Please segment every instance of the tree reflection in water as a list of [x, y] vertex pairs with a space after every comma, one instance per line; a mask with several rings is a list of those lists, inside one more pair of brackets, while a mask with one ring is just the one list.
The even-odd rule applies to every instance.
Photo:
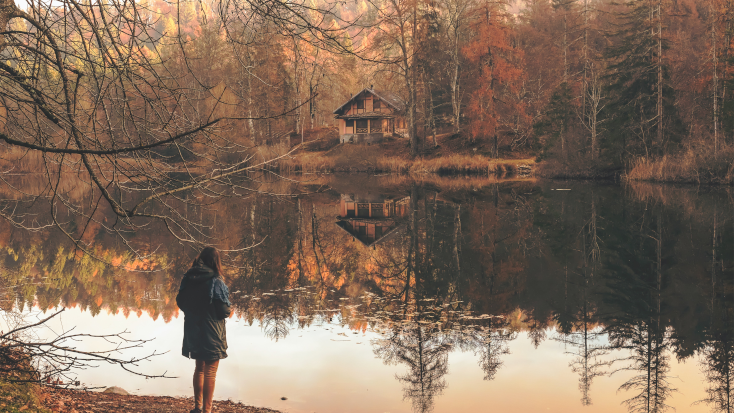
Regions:
[[[261, 326], [266, 337], [284, 341], [293, 330], [333, 322], [356, 331], [375, 331], [382, 335], [371, 343], [376, 357], [404, 368], [396, 377], [416, 412], [428, 412], [448, 385], [449, 355], [458, 350], [474, 353], [485, 380], [500, 380], [503, 361], [517, 337], [527, 337], [534, 345], [547, 347], [546, 336], [562, 344], [571, 370], [577, 374], [582, 405], [591, 405], [594, 379], [623, 369], [633, 375], [629, 381], [618, 380], [630, 411], [661, 412], [674, 402], [674, 380], [669, 376], [673, 357], [683, 360], [699, 355], [709, 391], [700, 397], [714, 411], [731, 413], [734, 358], [734, 224], [731, 198], [725, 193], [695, 193], [677, 188], [637, 185], [624, 187], [581, 185], [568, 192], [551, 191], [545, 183], [524, 182], [458, 187], [452, 182], [432, 185], [399, 180], [373, 183], [330, 178], [331, 191], [285, 200], [258, 196], [217, 211], [215, 221], [232, 243], [227, 274], [237, 317]], [[3, 308], [35, 305], [45, 309], [60, 305], [127, 314], [148, 314], [168, 320], [177, 316], [174, 299], [181, 273], [190, 263], [190, 251], [157, 235], [139, 234], [130, 237], [131, 242], [161, 246], [147, 257], [131, 257], [104, 232], [93, 232], [97, 253], [120, 265], [116, 268], [105, 266], [72, 249], [52, 230], [39, 234], [22, 233], [3, 226], [0, 247], [5, 253], [1, 280], [14, 288], [0, 290]], [[374, 216], [359, 216], [359, 211], [375, 211]], [[346, 202], [354, 202], [350, 217]]]
[[[707, 382], [706, 395], [699, 403], [705, 403], [715, 412], [733, 413], [734, 409], [734, 276], [734, 270], [731, 263], [731, 258], [734, 253], [729, 247], [734, 244], [734, 219], [726, 220], [719, 217], [719, 206], [715, 204], [712, 222], [712, 238], [710, 258], [711, 285], [710, 289], [710, 320], [706, 330], [704, 347], [701, 351], [702, 357], [702, 369]], [[727, 224], [731, 225], [732, 231], [726, 231]], [[723, 257], [729, 257], [728, 261]]]
[[625, 364], [619, 370], [636, 372], [631, 378], [621, 385], [620, 389], [631, 392], [631, 396], [625, 402], [631, 412], [661, 413], [669, 409], [668, 399], [675, 390], [670, 383], [670, 349], [673, 328], [666, 323], [670, 318], [666, 311], [670, 292], [668, 270], [675, 262], [675, 257], [663, 253], [673, 249], [662, 246], [675, 235], [663, 231], [662, 212], [659, 207], [654, 211], [642, 211], [642, 224], [636, 228], [623, 228], [614, 235], [637, 247], [634, 253], [628, 249], [619, 249], [617, 253], [628, 258], [627, 262], [616, 261], [610, 265], [607, 280], [611, 292], [604, 297], [605, 303], [612, 312], [605, 322], [612, 348], [629, 350], [629, 355], [618, 361]]
[[571, 370], [579, 376], [579, 385], [582, 406], [592, 406], [590, 391], [594, 380], [607, 374], [612, 362], [604, 358], [611, 348], [602, 341], [606, 334], [605, 330], [597, 324], [596, 307], [592, 297], [601, 260], [601, 252], [597, 220], [596, 201], [592, 190], [588, 213], [589, 219], [577, 234], [574, 245], [575, 252], [580, 255], [580, 267], [569, 271], [568, 266], [574, 261], [570, 260], [564, 263], [564, 293], [563, 310], [555, 315], [558, 335], [556, 339], [566, 346], [566, 352], [573, 357], [570, 363]]
[[432, 411], [435, 396], [440, 395], [447, 385], [444, 377], [448, 372], [448, 354], [452, 348], [452, 343], [434, 327], [424, 327], [417, 323], [407, 323], [407, 325], [397, 326], [384, 333], [385, 337], [373, 342], [374, 354], [388, 364], [403, 364], [407, 366], [407, 373], [395, 376], [397, 380], [403, 383], [404, 398], [411, 400], [414, 412], [426, 413]]
[[457, 346], [464, 350], [473, 350], [480, 355], [480, 367], [485, 371], [485, 380], [492, 380], [502, 363], [501, 356], [509, 352], [507, 342], [517, 336], [509, 328], [509, 323], [503, 319], [485, 315], [479, 323], [460, 298], [465, 281], [461, 271], [471, 271], [473, 266], [462, 267], [463, 236], [461, 205], [439, 201], [435, 193], [422, 193], [412, 184], [410, 191], [410, 208], [406, 216], [406, 232], [402, 238], [382, 245], [385, 253], [373, 253], [373, 260], [380, 283], [379, 296], [389, 298], [388, 303], [401, 302], [400, 306], [383, 310], [388, 324], [383, 338], [373, 341], [374, 353], [387, 364], [404, 364], [408, 372], [396, 377], [403, 385], [405, 398], [410, 400], [415, 412], [431, 412], [434, 400], [448, 386], [444, 377], [448, 372], [448, 354]]
[[489, 320], [488, 326], [477, 331], [468, 338], [466, 347], [470, 347], [474, 349], [475, 353], [479, 355], [479, 365], [484, 373], [484, 380], [489, 381], [494, 380], [498, 371], [503, 364], [502, 356], [509, 354], [509, 342], [517, 338], [517, 333], [509, 329], [507, 321], [502, 318], [494, 318]]

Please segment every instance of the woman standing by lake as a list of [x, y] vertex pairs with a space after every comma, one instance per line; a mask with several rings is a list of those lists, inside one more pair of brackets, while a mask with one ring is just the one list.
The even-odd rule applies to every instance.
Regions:
[[183, 278], [176, 300], [178, 306], [184, 313], [184, 333], [182, 353], [185, 357], [197, 360], [193, 380], [195, 407], [190, 413], [211, 413], [216, 374], [220, 359], [227, 358], [226, 320], [231, 313], [228, 289], [223, 279], [221, 262], [219, 253], [214, 247], [206, 247], [201, 252]]

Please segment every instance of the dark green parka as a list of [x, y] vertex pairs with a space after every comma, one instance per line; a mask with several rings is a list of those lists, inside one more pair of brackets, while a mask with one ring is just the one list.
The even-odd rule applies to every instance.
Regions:
[[228, 289], [219, 275], [213, 270], [199, 261], [184, 274], [176, 300], [178, 306], [184, 313], [184, 335], [182, 352], [183, 356], [199, 360], [212, 361], [227, 358], [226, 320], [231, 313]]

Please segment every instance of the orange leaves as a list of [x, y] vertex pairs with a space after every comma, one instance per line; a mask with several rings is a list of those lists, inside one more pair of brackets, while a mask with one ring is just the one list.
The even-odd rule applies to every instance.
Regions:
[[110, 262], [112, 266], [117, 267], [122, 263], [124, 257], [121, 255], [120, 255], [112, 258]]
[[472, 24], [474, 36], [462, 49], [463, 56], [471, 63], [475, 81], [467, 108], [469, 119], [469, 129], [473, 137], [488, 136], [495, 136], [502, 123], [502, 117], [512, 115], [522, 110], [523, 106], [516, 96], [524, 76], [522, 51], [512, 45], [513, 31], [502, 5], [485, 4], [473, 11], [474, 20]]
[[141, 259], [136, 259], [132, 261], [125, 264], [124, 269], [128, 271], [132, 271], [141, 270], [145, 271], [152, 270], [156, 267], [156, 263], [148, 258], [143, 258]]

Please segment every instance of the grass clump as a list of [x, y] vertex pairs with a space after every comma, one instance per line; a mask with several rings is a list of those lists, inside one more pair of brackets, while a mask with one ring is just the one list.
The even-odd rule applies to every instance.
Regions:
[[433, 173], [443, 175], [503, 175], [514, 174], [521, 171], [524, 168], [532, 168], [534, 161], [530, 159], [493, 159], [480, 155], [453, 154], [451, 155], [429, 159], [419, 159], [413, 162], [410, 168], [410, 172], [415, 174], [420, 173]]
[[667, 155], [654, 159], [646, 157], [639, 158], [633, 161], [625, 177], [626, 180], [633, 181], [661, 182], [707, 184], [734, 184], [734, 147], [724, 147], [715, 154], [712, 149], [700, 150], [692, 148], [679, 155]]
[[8, 413], [50, 413], [50, 410], [44, 408], [42, 405], [39, 386], [34, 383], [9, 382], [6, 377], [0, 376], [0, 411]]
[[394, 150], [394, 142], [383, 145], [343, 144], [322, 152], [301, 152], [291, 157], [279, 160], [274, 167], [281, 172], [314, 173], [349, 172], [361, 172], [403, 174], [474, 175], [509, 175], [519, 173], [530, 173], [535, 161], [531, 159], [494, 159], [478, 154], [452, 154], [436, 157], [420, 157], [412, 159], [407, 155]]

